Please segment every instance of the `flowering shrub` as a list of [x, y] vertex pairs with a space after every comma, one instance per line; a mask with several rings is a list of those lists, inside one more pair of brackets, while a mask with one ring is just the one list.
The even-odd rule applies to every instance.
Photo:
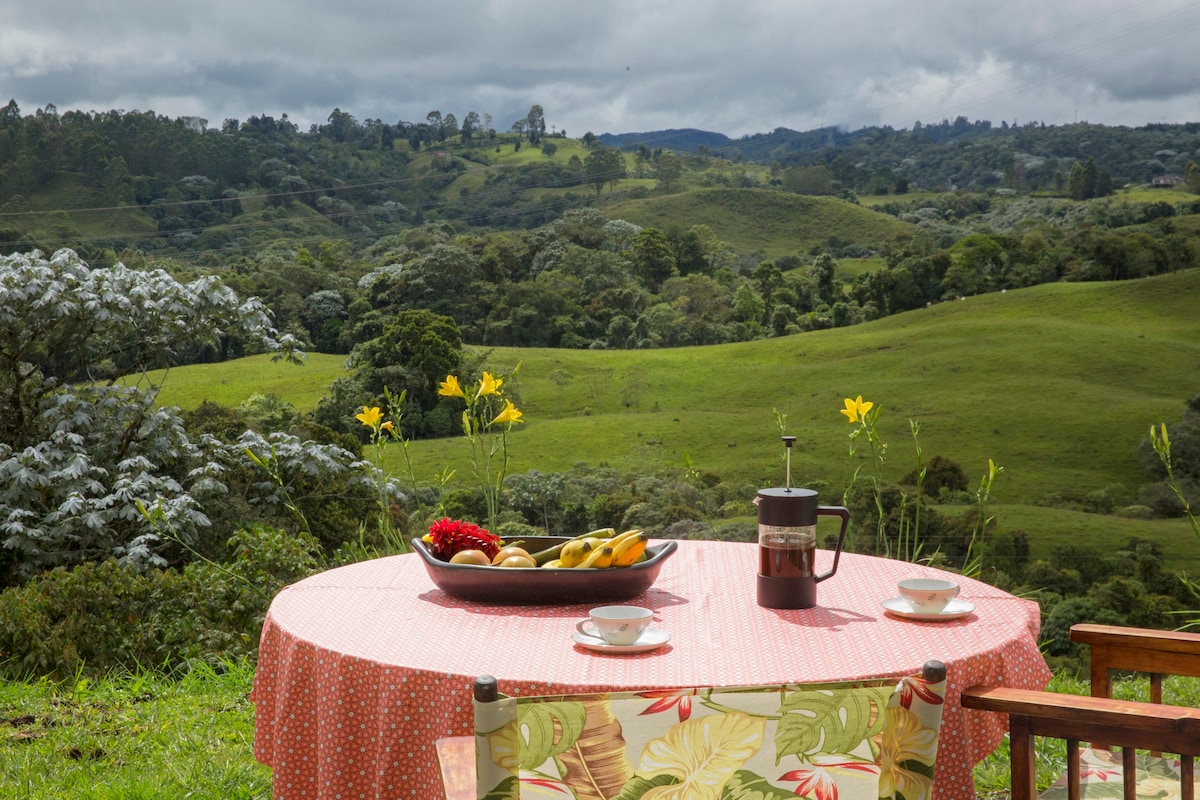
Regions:
[[[377, 532], [380, 540], [392, 553], [404, 553], [410, 550], [402, 531], [397, 531], [390, 514], [392, 487], [381, 471], [382, 452], [385, 434], [401, 443], [413, 488], [413, 497], [419, 513], [420, 503], [408, 451], [408, 442], [402, 436], [393, 420], [385, 419], [381, 408], [364, 406], [362, 411], [354, 417], [371, 430], [371, 441], [375, 451], [376, 480], [379, 509], [377, 520]], [[397, 408], [402, 407], [406, 392], [402, 391], [399, 398], [393, 398], [385, 386], [385, 394], [392, 416], [399, 419]]]
[[[855, 399], [845, 398], [844, 407], [840, 411], [855, 428], [850, 434], [851, 443], [850, 454], [855, 457], [860, 440], [865, 439], [870, 449], [872, 470], [868, 479], [876, 514], [874, 552], [910, 561], [933, 560], [939, 554], [922, 552], [924, 543], [921, 537], [924, 482], [927, 471], [919, 438], [920, 422], [908, 420], [917, 458], [916, 468], [909, 474], [915, 476], [916, 490], [910, 510], [908, 494], [894, 488], [885, 489], [883, 475], [888, 445], [880, 437], [877, 425], [883, 406], [865, 400], [859, 395]], [[984, 543], [989, 524], [995, 519], [987, 514], [991, 488], [996, 476], [1004, 469], [988, 459], [988, 467], [975, 494], [978, 511], [966, 548], [962, 570], [965, 575], [979, 574], [983, 563], [975, 547]], [[897, 528], [892, 536], [887, 529], [890, 515], [885, 497], [888, 492], [901, 495]], [[855, 471], [842, 501], [847, 504], [850, 494], [860, 480], [861, 464]], [[936, 522], [936, 515], [930, 509], [923, 511], [927, 517]]]
[[460, 398], [466, 403], [462, 416], [462, 429], [471, 446], [474, 472], [482, 487], [487, 505], [488, 527], [494, 530], [497, 525], [504, 477], [508, 463], [508, 435], [513, 424], [523, 422], [522, 413], [509, 399], [503, 397], [502, 390], [504, 380], [485, 371], [475, 386], [464, 391], [456, 375], [449, 375], [439, 386], [439, 395], [450, 398]]

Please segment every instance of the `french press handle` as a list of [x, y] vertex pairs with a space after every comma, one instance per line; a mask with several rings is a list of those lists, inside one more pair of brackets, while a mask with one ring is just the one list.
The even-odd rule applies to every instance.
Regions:
[[849, 511], [845, 507], [819, 506], [817, 510], [817, 515], [836, 516], [840, 517], [842, 521], [831, 568], [828, 572], [815, 576], [814, 582], [818, 583], [832, 576], [836, 573], [839, 561], [843, 548], [845, 536], [849, 520]]

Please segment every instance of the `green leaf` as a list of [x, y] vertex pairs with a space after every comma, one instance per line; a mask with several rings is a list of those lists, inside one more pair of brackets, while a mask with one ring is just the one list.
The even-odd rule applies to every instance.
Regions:
[[902, 770], [928, 778], [932, 781], [934, 773], [934, 765], [924, 763], [918, 760], [910, 759], [896, 765]]
[[[548, 759], [564, 752], [581, 736], [586, 720], [586, 709], [582, 702], [558, 702], [532, 703], [519, 705], [518, 732], [522, 738], [520, 766], [525, 769], [535, 769]], [[556, 721], [561, 734], [556, 738]]]
[[518, 778], [514, 776], [506, 779], [485, 795], [485, 800], [519, 800], [519, 785]]
[[651, 789], [660, 786], [675, 784], [679, 782], [677, 777], [667, 774], [661, 774], [649, 779], [636, 775], [628, 781], [621, 790], [610, 800], [638, 800]]
[[739, 770], [726, 782], [721, 795], [721, 800], [796, 800], [796, 793], [770, 784], [765, 778], [753, 772], [746, 770]]
[[882, 731], [884, 722], [886, 702], [891, 691], [891, 687], [856, 687], [848, 688], [801, 690], [787, 694], [781, 706], [781, 715], [776, 737], [777, 759], [787, 755], [809, 756], [816, 753], [850, 753], [864, 740]]

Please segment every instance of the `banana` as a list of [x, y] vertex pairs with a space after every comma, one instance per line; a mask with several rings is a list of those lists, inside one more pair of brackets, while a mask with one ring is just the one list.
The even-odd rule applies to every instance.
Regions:
[[566, 565], [559, 559], [555, 559], [548, 561], [541, 565], [541, 568], [546, 569], [562, 568]]
[[649, 538], [639, 530], [635, 536], [624, 537], [617, 545], [613, 547], [614, 553], [612, 567], [625, 567], [634, 564], [645, 551]]
[[590, 536], [582, 541], [590, 543], [590, 549], [593, 551], [609, 544], [608, 540], [593, 536]]
[[615, 548], [620, 544], [630, 538], [634, 538], [643, 533], [643, 530], [634, 528], [608, 538], [607, 543]]
[[616, 535], [616, 531], [611, 527], [607, 527], [605, 528], [597, 529], [588, 533], [586, 537], [592, 537], [604, 539], [609, 539]]
[[605, 544], [589, 553], [587, 557], [577, 568], [592, 568], [603, 569], [611, 566], [613, 558], [613, 548]]
[[591, 539], [574, 539], [564, 545], [559, 554], [559, 559], [564, 567], [569, 568], [579, 566], [591, 551], [595, 548]]

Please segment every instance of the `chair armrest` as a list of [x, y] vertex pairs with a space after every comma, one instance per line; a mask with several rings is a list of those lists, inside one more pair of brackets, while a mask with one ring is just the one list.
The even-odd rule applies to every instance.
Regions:
[[1021, 720], [1032, 735], [1079, 741], [1098, 741], [1137, 748], [1189, 755], [1200, 755], [1200, 709], [1112, 699], [990, 686], [970, 687], [962, 693], [961, 705], [965, 708], [1009, 714], [1011, 727], [1015, 719]]

